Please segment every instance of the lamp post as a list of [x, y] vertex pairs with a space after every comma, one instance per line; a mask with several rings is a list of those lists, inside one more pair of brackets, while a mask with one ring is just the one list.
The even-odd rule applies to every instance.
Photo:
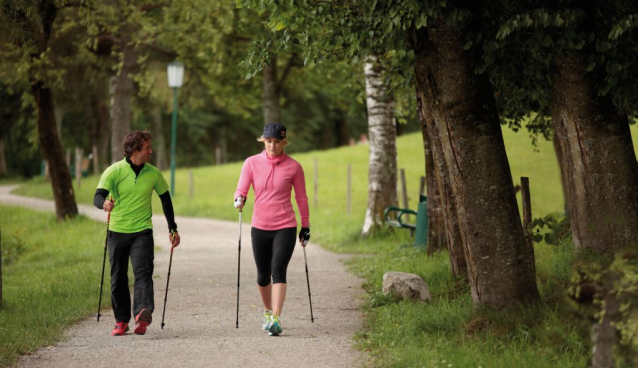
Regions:
[[171, 196], [174, 197], [175, 193], [175, 175], [176, 137], [177, 115], [177, 89], [181, 87], [183, 82], [184, 66], [181, 62], [174, 61], [169, 63], [167, 68], [168, 80], [168, 84], [170, 88], [173, 88], [174, 94], [173, 102], [172, 125], [171, 148], [171, 181], [170, 186]]

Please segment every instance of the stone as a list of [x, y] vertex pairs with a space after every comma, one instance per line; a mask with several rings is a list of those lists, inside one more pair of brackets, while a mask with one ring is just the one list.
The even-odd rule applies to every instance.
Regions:
[[431, 301], [431, 296], [426, 282], [419, 276], [415, 274], [400, 272], [386, 272], [383, 277], [383, 286], [382, 290], [385, 295], [390, 294], [394, 294], [403, 299], [407, 299], [425, 302]]

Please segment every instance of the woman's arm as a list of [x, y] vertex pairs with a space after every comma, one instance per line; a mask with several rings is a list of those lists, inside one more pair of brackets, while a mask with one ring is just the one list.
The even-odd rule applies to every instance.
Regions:
[[248, 162], [248, 159], [243, 164], [239, 180], [238, 181], [237, 188], [233, 198], [234, 199], [241, 196], [241, 197], [246, 198], [252, 182], [252, 171]]
[[305, 175], [303, 169], [299, 164], [297, 171], [293, 177], [292, 182], [295, 193], [295, 198], [300, 214], [301, 222], [301, 226], [306, 228], [310, 226], [309, 217], [309, 211], [308, 200], [306, 191]]

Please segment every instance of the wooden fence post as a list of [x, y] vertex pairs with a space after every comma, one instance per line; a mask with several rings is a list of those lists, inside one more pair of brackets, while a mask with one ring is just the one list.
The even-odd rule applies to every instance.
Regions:
[[194, 197], [194, 181], [193, 172], [191, 169], [189, 172], [189, 187], [191, 201]]
[[347, 213], [351, 215], [351, 164], [348, 164], [347, 173]]
[[97, 145], [93, 145], [92, 147], [93, 161], [93, 169], [94, 175], [99, 175], [99, 164], [98, 149]]
[[314, 207], [316, 208], [318, 205], [318, 165], [316, 157], [314, 160]]
[[76, 186], [76, 190], [79, 190], [81, 185], [82, 169], [82, 163], [83, 149], [79, 147], [76, 147], [75, 152], [75, 166]]

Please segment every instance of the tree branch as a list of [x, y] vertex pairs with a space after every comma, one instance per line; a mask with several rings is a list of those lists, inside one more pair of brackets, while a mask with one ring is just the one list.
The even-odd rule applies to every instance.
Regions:
[[166, 4], [150, 4], [143, 6], [139, 9], [142, 11], [150, 11], [156, 9], [162, 8], [168, 5]]
[[301, 66], [301, 65], [298, 61], [298, 54], [294, 51], [289, 59], [280, 79], [277, 83], [277, 87], [278, 96], [283, 89], [283, 86], [291, 70], [294, 66]]
[[166, 49], [157, 45], [158, 44], [153, 44], [141, 43], [141, 45], [151, 50], [155, 51], [168, 57], [173, 59], [177, 57], [178, 56], [176, 52], [175, 51]]

